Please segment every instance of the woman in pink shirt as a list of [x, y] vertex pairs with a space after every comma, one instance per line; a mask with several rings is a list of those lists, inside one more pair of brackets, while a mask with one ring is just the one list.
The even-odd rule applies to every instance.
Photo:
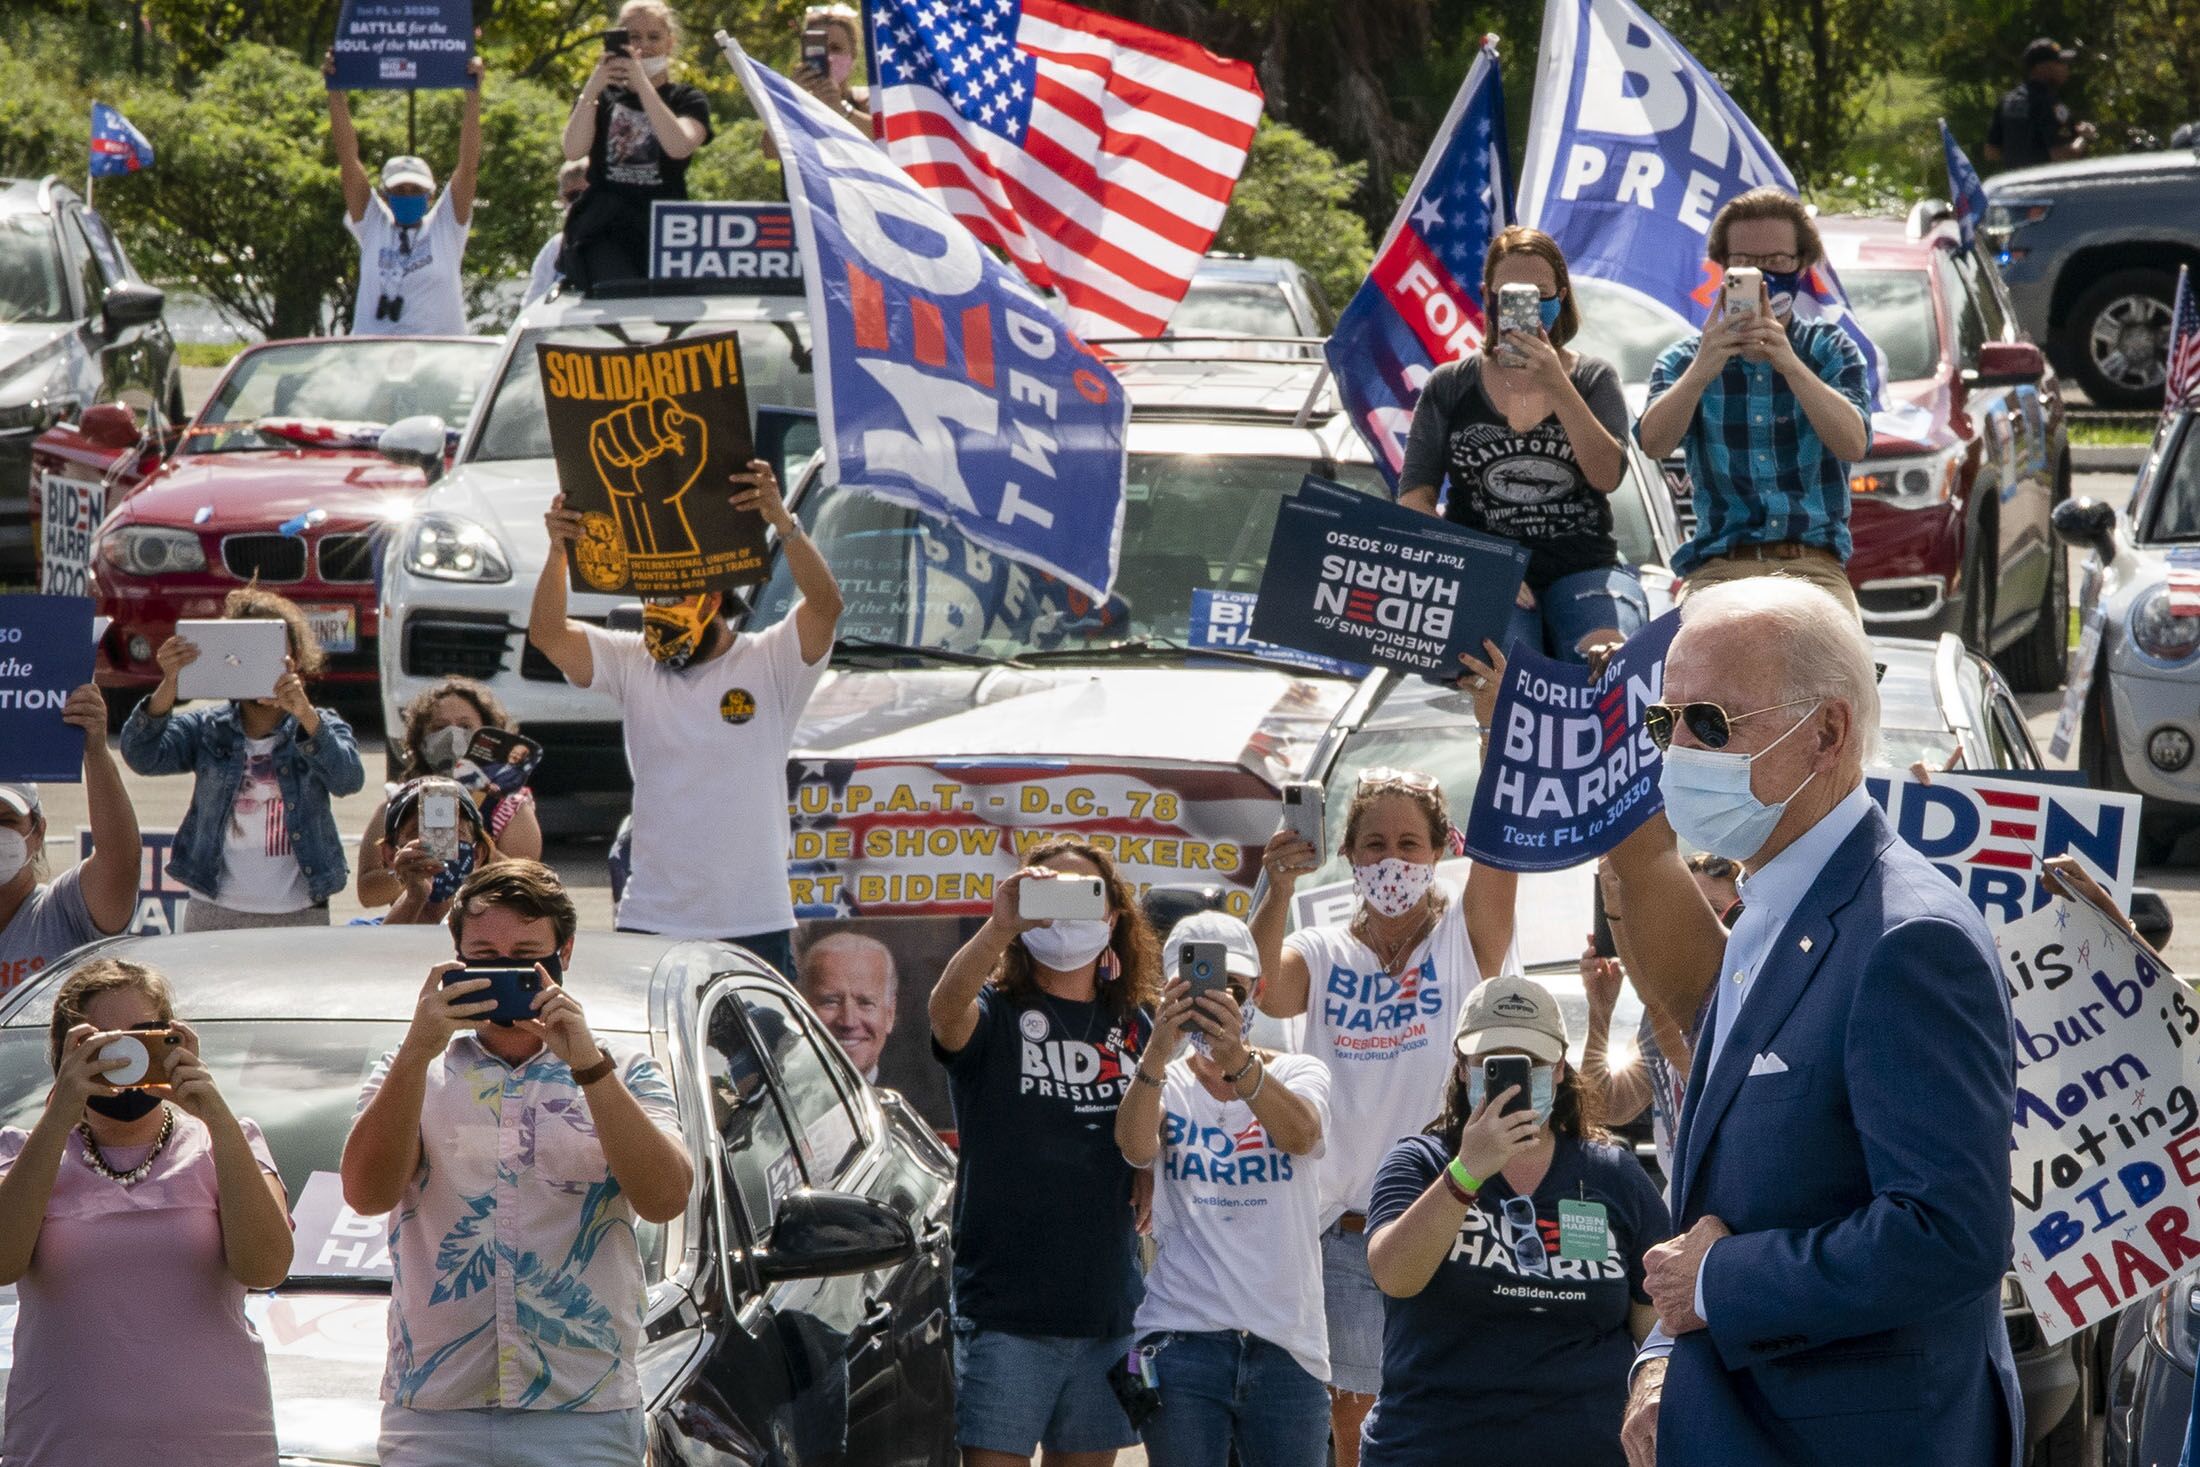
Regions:
[[271, 1467], [276, 1459], [271, 1393], [262, 1345], [245, 1317], [246, 1290], [279, 1285], [293, 1252], [285, 1193], [258, 1127], [231, 1113], [199, 1056], [197, 1035], [174, 1017], [171, 992], [160, 974], [142, 965], [102, 958], [70, 975], [55, 999], [49, 1053], [57, 1075], [44, 1112], [32, 1130], [0, 1129], [0, 1284], [17, 1284], [19, 1304], [0, 1455], [10, 1467], [67, 1467], [155, 1458], [174, 1467]]

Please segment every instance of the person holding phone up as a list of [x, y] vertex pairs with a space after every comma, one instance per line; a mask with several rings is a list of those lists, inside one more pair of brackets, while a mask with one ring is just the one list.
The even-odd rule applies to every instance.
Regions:
[[177, 829], [167, 870], [191, 892], [184, 923], [193, 932], [247, 927], [327, 925], [329, 898], [346, 885], [350, 871], [331, 802], [362, 789], [366, 778], [351, 728], [333, 709], [314, 706], [305, 683], [322, 667], [323, 651], [303, 610], [286, 598], [254, 586], [229, 592], [223, 617], [279, 620], [286, 627], [288, 654], [268, 697], [234, 700], [177, 714], [178, 677], [200, 655], [196, 644], [171, 635], [156, 652], [163, 679], [133, 710], [121, 731], [120, 747], [128, 767], [142, 776], [194, 772], [191, 802]]
[[928, 1000], [934, 1054], [947, 1067], [959, 1146], [953, 1218], [953, 1289], [957, 1433], [965, 1467], [1011, 1467], [1043, 1451], [1049, 1467], [1106, 1467], [1138, 1440], [1108, 1380], [1109, 1367], [1124, 1362], [1142, 1289], [1135, 1246], [1133, 1169], [1116, 1146], [1110, 1125], [1148, 1041], [1159, 978], [1157, 940], [1109, 856], [1083, 840], [1048, 840], [1029, 853], [1027, 867], [997, 885], [990, 917], [948, 962]]
[[0, 1286], [14, 1285], [18, 1303], [0, 1453], [10, 1467], [67, 1467], [154, 1460], [182, 1467], [268, 1467], [277, 1460], [272, 1398], [264, 1349], [245, 1313], [246, 1290], [276, 1288], [288, 1274], [293, 1246], [283, 1182], [257, 1125], [232, 1113], [160, 973], [138, 963], [95, 957], [71, 972], [54, 997], [47, 1046], [55, 1082], [32, 1129], [0, 1128]]
[[[455, 777], [477, 731], [486, 728], [517, 734], [520, 728], [491, 688], [475, 680], [452, 676], [418, 693], [402, 710], [398, 771], [402, 779], [385, 786], [385, 798], [370, 814], [360, 840], [356, 895], [363, 908], [382, 907], [395, 901], [404, 889], [382, 852], [389, 802], [404, 782], [434, 775]], [[540, 860], [544, 842], [532, 791], [523, 782], [508, 790], [494, 784], [478, 803], [488, 831], [501, 855]]]
[[1628, 414], [1618, 375], [1610, 362], [1568, 348], [1581, 322], [1564, 255], [1550, 235], [1519, 225], [1499, 232], [1486, 254], [1482, 298], [1492, 306], [1497, 328], [1480, 351], [1434, 369], [1414, 411], [1400, 478], [1401, 504], [1528, 547], [1530, 557], [1516, 613], [1499, 650], [1520, 642], [1555, 658], [1582, 663], [1590, 645], [1629, 636], [1650, 618], [1639, 576], [1621, 559], [1609, 497], [1624, 478]]
[[1651, 370], [1648, 402], [1634, 431], [1642, 449], [1656, 460], [1684, 450], [1697, 524], [1693, 538], [1673, 555], [1673, 570], [1684, 578], [1682, 596], [1742, 576], [1782, 573], [1810, 580], [1855, 612], [1859, 608], [1845, 568], [1851, 551], [1849, 465], [1865, 457], [1871, 443], [1869, 374], [1861, 351], [1837, 323], [1799, 318], [1794, 304], [1825, 253], [1813, 220], [1801, 201], [1775, 187], [1745, 191], [1721, 208], [1707, 234], [1707, 255], [1727, 277], [1706, 326], [1662, 352]]
[[1327, 1338], [1319, 1285], [1321, 1220], [1317, 1173], [1328, 1122], [1329, 1070], [1313, 1056], [1275, 1053], [1247, 1046], [1260, 974], [1258, 952], [1245, 922], [1221, 912], [1200, 912], [1178, 921], [1163, 944], [1165, 970], [1174, 978], [1164, 990], [1153, 1034], [1115, 1116], [1116, 1144], [1133, 1168], [1156, 1169], [1152, 1223], [1157, 1252], [1135, 1322], [1139, 1356], [1149, 1365], [1159, 1403], [1140, 1427], [1151, 1467], [1227, 1467], [1233, 1455], [1251, 1467], [1321, 1467], [1328, 1455]]
[[388, 802], [388, 832], [380, 838], [380, 858], [400, 883], [401, 891], [384, 916], [354, 921], [384, 925], [430, 925], [446, 920], [454, 895], [469, 875], [501, 858], [480, 811], [469, 793], [454, 780], [432, 777], [407, 782]]
[[[673, 1093], [662, 1069], [647, 1052], [600, 1042], [566, 980], [574, 948], [577, 912], [554, 872], [538, 862], [509, 860], [476, 870], [457, 891], [449, 919], [458, 958], [430, 969], [405, 1038], [367, 1077], [340, 1165], [345, 1202], [363, 1217], [389, 1213], [394, 1276], [379, 1458], [384, 1467], [445, 1467], [455, 1462], [554, 1461], [576, 1467], [640, 1467], [645, 1455], [643, 1408], [636, 1369], [645, 1293], [636, 1221], [665, 1222], [685, 1212], [694, 1180]], [[554, 1334], [529, 1328], [534, 1318], [560, 1321]]]
[[1521, 976], [1487, 980], [1471, 997], [1452, 1045], [1453, 1064], [1441, 1111], [1424, 1132], [1401, 1139], [1381, 1162], [1369, 1211], [1368, 1264], [1387, 1299], [1381, 1395], [1368, 1421], [1360, 1459], [1370, 1467], [1416, 1467], [1457, 1462], [1461, 1442], [1472, 1442], [1477, 1461], [1548, 1461], [1574, 1467], [1624, 1467], [1620, 1432], [1634, 1352], [1657, 1318], [1645, 1286], [1645, 1254], [1672, 1232], [1666, 1205], [1633, 1154], [1598, 1129], [1591, 1096], [1566, 1059], [1568, 1036], [1563, 1015], [1550, 991]]

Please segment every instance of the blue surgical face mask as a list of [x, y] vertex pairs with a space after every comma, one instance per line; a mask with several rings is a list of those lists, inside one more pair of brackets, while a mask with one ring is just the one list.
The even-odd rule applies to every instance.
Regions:
[[425, 195], [391, 195], [386, 199], [393, 218], [398, 225], [407, 227], [419, 225], [425, 217], [430, 201]]
[[1784, 799], [1774, 804], [1761, 801], [1754, 794], [1751, 778], [1753, 760], [1777, 746], [1814, 717], [1820, 702], [1758, 754], [1750, 755], [1675, 745], [1664, 751], [1660, 781], [1668, 821], [1681, 839], [1698, 849], [1736, 861], [1748, 861], [1765, 845], [1789, 803], [1815, 778], [1815, 770]]
[[[1538, 1063], [1531, 1067], [1529, 1098], [1539, 1124], [1548, 1124], [1554, 1106], [1555, 1094], [1555, 1065]], [[1479, 1061], [1468, 1060], [1466, 1076], [1470, 1111], [1482, 1106], [1487, 1094], [1486, 1075]]]
[[1540, 300], [1539, 307], [1541, 325], [1546, 334], [1554, 329], [1559, 319], [1563, 305], [1563, 297], [1553, 297]]

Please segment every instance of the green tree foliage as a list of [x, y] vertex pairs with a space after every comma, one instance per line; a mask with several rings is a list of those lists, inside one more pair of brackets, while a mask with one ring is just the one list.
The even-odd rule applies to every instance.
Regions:
[[1347, 165], [1293, 128], [1263, 119], [1214, 248], [1251, 255], [1275, 255], [1293, 259], [1315, 279], [1334, 307], [1341, 308], [1365, 275], [1373, 255], [1367, 223], [1350, 207], [1366, 172], [1364, 163]]

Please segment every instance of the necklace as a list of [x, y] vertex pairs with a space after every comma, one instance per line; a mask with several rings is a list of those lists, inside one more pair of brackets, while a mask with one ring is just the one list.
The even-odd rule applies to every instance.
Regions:
[[1431, 903], [1402, 941], [1386, 953], [1375, 937], [1372, 922], [1365, 908], [1355, 917], [1353, 925], [1359, 938], [1377, 957], [1383, 973], [1393, 976], [1401, 964], [1430, 932], [1441, 909]]
[[174, 1107], [164, 1106], [162, 1124], [144, 1160], [137, 1166], [126, 1172], [117, 1171], [106, 1162], [87, 1123], [79, 1122], [77, 1129], [82, 1145], [86, 1164], [98, 1174], [123, 1186], [129, 1186], [143, 1180], [150, 1172], [155, 1161], [171, 1137], [174, 1126]]

